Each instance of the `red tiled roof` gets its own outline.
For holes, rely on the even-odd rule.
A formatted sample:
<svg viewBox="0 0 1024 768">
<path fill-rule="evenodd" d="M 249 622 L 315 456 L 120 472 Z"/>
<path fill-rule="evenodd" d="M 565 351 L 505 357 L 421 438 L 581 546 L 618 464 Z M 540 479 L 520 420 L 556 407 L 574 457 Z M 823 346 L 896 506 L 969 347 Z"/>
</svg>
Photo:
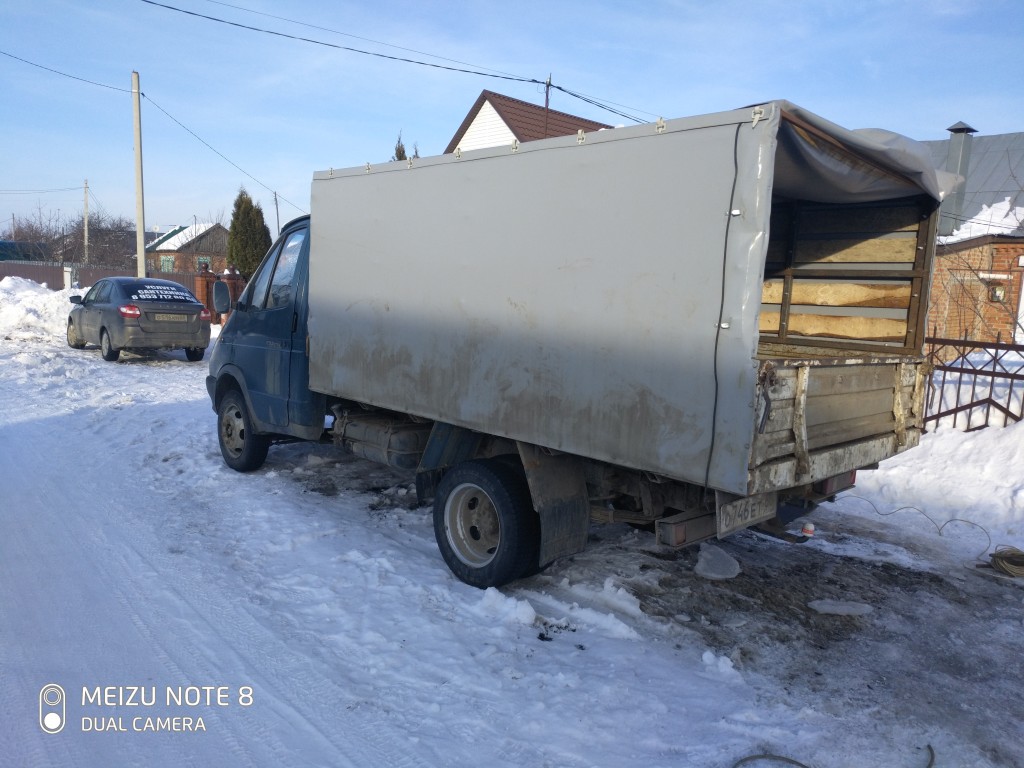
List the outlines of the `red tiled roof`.
<svg viewBox="0 0 1024 768">
<path fill-rule="evenodd" d="M 589 132 L 595 131 L 612 126 L 562 112 L 556 111 L 487 90 L 483 90 L 446 149 L 445 153 L 453 152 L 478 114 L 485 102 L 489 102 L 517 139 L 521 142 L 530 141 L 550 137 L 576 134 L 579 129 Z"/>
</svg>

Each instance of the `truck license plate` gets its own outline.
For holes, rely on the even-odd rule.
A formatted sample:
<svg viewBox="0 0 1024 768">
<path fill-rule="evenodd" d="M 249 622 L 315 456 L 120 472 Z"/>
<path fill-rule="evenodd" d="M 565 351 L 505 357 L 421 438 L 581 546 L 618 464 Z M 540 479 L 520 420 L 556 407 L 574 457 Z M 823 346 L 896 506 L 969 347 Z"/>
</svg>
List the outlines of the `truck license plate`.
<svg viewBox="0 0 1024 768">
<path fill-rule="evenodd" d="M 777 509 L 777 493 L 773 491 L 747 497 L 739 497 L 716 491 L 716 496 L 718 528 L 718 537 L 722 538 L 728 534 L 775 517 Z"/>
<path fill-rule="evenodd" d="M 186 322 L 187 316 L 183 314 L 161 313 L 156 313 L 153 318 L 159 322 Z"/>
</svg>

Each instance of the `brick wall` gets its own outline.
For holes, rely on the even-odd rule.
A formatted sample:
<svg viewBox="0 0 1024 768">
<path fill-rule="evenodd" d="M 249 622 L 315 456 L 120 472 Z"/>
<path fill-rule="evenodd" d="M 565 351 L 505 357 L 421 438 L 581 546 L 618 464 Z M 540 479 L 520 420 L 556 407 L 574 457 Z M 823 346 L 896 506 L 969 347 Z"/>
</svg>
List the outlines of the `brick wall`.
<svg viewBox="0 0 1024 768">
<path fill-rule="evenodd" d="M 967 338 L 978 341 L 995 342 L 997 338 L 1005 342 L 1012 342 L 1016 334 L 1021 334 L 1017 326 L 1021 295 L 1021 282 L 1024 272 L 1019 262 L 1024 253 L 1024 242 L 1017 238 L 984 237 L 951 246 L 938 246 L 931 288 L 928 319 L 928 335 L 944 338 Z"/>
</svg>

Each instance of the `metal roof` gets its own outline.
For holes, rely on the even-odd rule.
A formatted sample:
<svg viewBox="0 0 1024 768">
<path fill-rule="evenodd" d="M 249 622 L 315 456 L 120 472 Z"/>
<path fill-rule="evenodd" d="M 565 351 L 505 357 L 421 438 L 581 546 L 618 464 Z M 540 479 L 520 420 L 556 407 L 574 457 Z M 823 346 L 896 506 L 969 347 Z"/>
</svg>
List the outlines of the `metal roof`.
<svg viewBox="0 0 1024 768">
<path fill-rule="evenodd" d="M 962 223 L 980 216 L 984 208 L 1008 203 L 1009 212 L 1024 208 L 1024 132 L 985 136 L 976 134 L 970 139 L 971 145 L 964 197 L 963 210 L 956 216 Z M 929 150 L 936 168 L 945 169 L 950 143 L 949 139 L 922 142 Z M 1002 235 L 1024 235 L 1024 221 L 1011 216 L 1004 224 L 993 223 L 991 234 Z"/>
</svg>

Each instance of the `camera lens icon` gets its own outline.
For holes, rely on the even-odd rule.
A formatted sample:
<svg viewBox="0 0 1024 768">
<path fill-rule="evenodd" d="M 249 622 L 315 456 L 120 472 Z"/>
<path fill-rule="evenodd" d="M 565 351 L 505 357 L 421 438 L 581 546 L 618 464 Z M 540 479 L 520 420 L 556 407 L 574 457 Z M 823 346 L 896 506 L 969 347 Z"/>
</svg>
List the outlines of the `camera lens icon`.
<svg viewBox="0 0 1024 768">
<path fill-rule="evenodd" d="M 66 715 L 65 703 L 66 699 L 64 688 L 57 684 L 46 684 L 41 690 L 39 696 L 39 723 L 42 730 L 47 733 L 54 734 L 59 733 L 65 725 Z"/>
</svg>

